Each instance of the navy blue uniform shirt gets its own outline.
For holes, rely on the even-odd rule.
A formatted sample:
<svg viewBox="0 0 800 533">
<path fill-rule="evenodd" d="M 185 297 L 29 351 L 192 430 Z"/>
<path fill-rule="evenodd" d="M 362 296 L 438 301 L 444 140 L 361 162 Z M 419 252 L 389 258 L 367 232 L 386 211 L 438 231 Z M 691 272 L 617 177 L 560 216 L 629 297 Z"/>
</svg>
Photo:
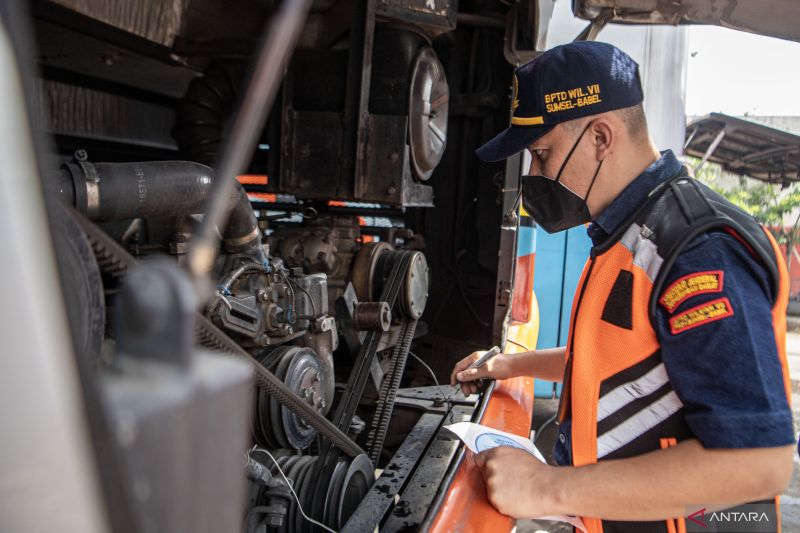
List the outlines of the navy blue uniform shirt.
<svg viewBox="0 0 800 533">
<path fill-rule="evenodd" d="M 722 292 L 698 294 L 685 299 L 670 313 L 663 305 L 659 305 L 655 327 L 664 364 L 673 388 L 683 403 L 687 423 L 697 439 L 705 448 L 748 448 L 771 447 L 795 444 L 792 417 L 785 391 L 782 370 L 777 352 L 771 313 L 772 289 L 767 271 L 735 237 L 723 232 L 713 231 L 696 237 L 681 253 L 666 277 L 664 289 L 679 278 L 698 272 L 723 271 Z M 672 177 L 680 170 L 681 164 L 671 151 L 664 151 L 661 157 L 625 188 L 622 193 L 589 225 L 588 232 L 595 246 L 602 242 L 630 216 L 654 187 Z M 734 314 L 673 334 L 669 325 L 669 318 L 702 304 L 723 297 L 728 298 Z M 554 449 L 555 460 L 562 465 L 571 465 L 571 420 L 567 419 L 559 427 L 559 434 Z"/>
</svg>

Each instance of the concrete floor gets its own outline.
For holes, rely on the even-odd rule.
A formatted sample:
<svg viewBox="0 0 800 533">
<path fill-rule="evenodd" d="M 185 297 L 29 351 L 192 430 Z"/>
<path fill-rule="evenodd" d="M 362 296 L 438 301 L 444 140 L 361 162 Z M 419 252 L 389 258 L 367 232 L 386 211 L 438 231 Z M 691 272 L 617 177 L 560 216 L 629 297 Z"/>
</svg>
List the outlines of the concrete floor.
<svg viewBox="0 0 800 533">
<path fill-rule="evenodd" d="M 800 533 L 800 457 L 795 453 L 792 481 L 781 499 L 782 527 L 784 533 Z M 800 429 L 800 332 L 789 332 L 787 336 L 787 353 L 792 381 L 794 402 L 793 407 L 795 431 L 796 438 Z M 572 528 L 567 524 L 543 521 L 521 520 L 517 523 L 517 533 L 572 533 Z M 557 411 L 557 400 L 540 400 L 536 399 L 533 427 L 538 429 L 543 422 Z M 552 463 L 552 447 L 556 437 L 555 424 L 551 424 L 543 430 L 536 444 L 548 460 Z"/>
</svg>

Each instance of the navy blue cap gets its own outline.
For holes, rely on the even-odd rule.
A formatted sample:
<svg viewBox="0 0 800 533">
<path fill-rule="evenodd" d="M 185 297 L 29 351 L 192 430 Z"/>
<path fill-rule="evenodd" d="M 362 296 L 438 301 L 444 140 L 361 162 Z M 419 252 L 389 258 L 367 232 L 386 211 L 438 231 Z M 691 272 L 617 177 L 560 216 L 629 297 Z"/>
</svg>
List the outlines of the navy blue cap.
<svg viewBox="0 0 800 533">
<path fill-rule="evenodd" d="M 520 152 L 560 123 L 617 109 L 633 106 L 644 101 L 637 63 L 623 51 L 609 44 L 593 41 L 581 41 L 555 47 L 543 53 L 515 70 L 511 126 L 475 151 L 480 160 L 492 162 L 503 160 Z"/>
</svg>

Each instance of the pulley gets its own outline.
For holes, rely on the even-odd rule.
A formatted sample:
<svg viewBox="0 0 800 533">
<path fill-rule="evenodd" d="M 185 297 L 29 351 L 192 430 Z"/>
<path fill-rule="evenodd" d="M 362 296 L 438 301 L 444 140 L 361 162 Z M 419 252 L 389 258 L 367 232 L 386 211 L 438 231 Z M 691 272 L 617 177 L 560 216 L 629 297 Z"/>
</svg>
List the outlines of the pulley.
<svg viewBox="0 0 800 533">
<path fill-rule="evenodd" d="M 324 413 L 326 406 L 324 395 L 323 382 L 325 378 L 317 355 L 311 347 L 281 346 L 263 351 L 259 356 L 260 362 L 268 368 L 292 390 L 320 413 Z M 270 448 L 290 448 L 300 450 L 307 448 L 315 438 L 317 432 L 296 414 L 282 405 L 263 390 L 258 390 L 255 410 L 254 435 L 258 443 Z"/>
</svg>

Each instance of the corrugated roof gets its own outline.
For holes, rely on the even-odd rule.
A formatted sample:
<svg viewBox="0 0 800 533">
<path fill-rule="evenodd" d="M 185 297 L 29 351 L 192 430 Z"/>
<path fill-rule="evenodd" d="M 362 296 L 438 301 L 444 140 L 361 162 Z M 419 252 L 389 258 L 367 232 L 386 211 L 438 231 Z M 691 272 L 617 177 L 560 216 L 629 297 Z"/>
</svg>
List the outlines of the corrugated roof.
<svg viewBox="0 0 800 533">
<path fill-rule="evenodd" d="M 800 168 L 800 136 L 778 129 L 744 119 L 717 113 L 713 113 L 688 123 L 684 152 L 689 155 L 720 164 L 725 171 L 773 183 L 785 183 L 799 181 L 798 172 Z"/>
</svg>

